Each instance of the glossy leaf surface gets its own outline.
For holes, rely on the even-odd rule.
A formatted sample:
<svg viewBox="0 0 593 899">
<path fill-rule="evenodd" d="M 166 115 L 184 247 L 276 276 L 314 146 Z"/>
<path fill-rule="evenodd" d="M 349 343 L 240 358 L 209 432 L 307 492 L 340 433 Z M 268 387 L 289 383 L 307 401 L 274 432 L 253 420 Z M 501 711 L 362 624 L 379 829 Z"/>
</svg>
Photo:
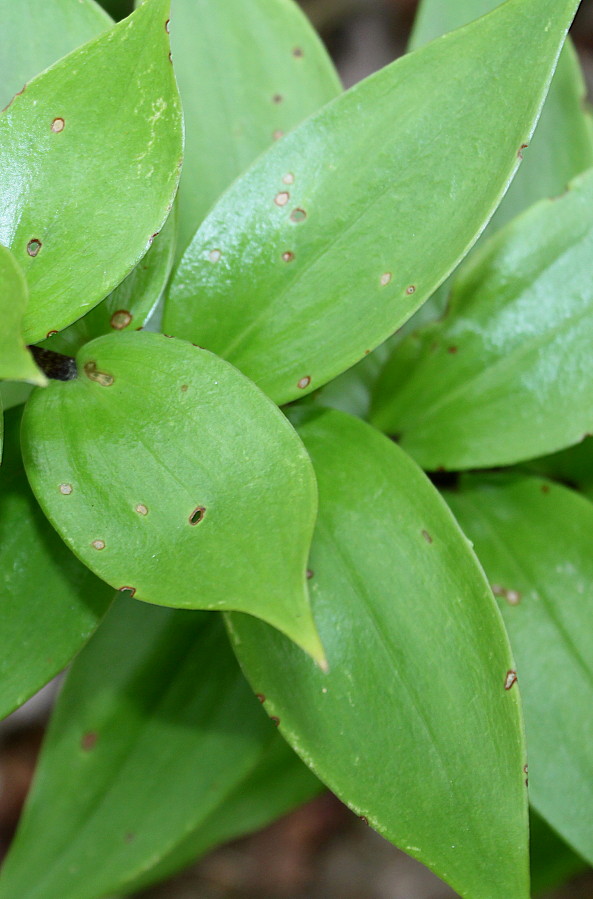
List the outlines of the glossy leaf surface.
<svg viewBox="0 0 593 899">
<path fill-rule="evenodd" d="M 143 255 L 166 218 L 176 189 L 182 148 L 181 117 L 178 94 L 169 57 L 169 42 L 165 27 L 169 0 L 148 0 L 133 16 L 79 49 L 33 80 L 0 117 L 0 241 L 11 247 L 29 282 L 30 300 L 25 319 L 25 339 L 31 344 L 45 337 L 49 331 L 60 330 L 92 308 L 123 279 Z"/>
<path fill-rule="evenodd" d="M 593 371 L 591 352 L 593 333 L 593 169 L 576 180 L 562 199 L 541 202 L 496 235 L 460 272 L 453 291 L 450 310 L 444 322 L 416 335 L 390 359 L 378 384 L 372 421 L 380 428 L 399 436 L 400 443 L 423 467 L 457 469 L 506 465 L 578 443 L 593 426 L 589 384 Z"/>
<path fill-rule="evenodd" d="M 0 472 L 0 719 L 18 707 L 56 675 L 72 658 L 90 637 L 112 600 L 113 590 L 97 578 L 71 554 L 48 523 L 31 493 L 22 465 L 19 443 L 20 410 L 12 410 L 5 415 L 6 426 L 4 456 Z"/>
<path fill-rule="evenodd" d="M 174 64 L 183 103 L 186 132 L 186 148 L 179 198 L 178 250 L 185 249 L 210 208 L 232 181 L 244 171 L 263 150 L 341 92 L 339 80 L 327 53 L 317 35 L 293 0 L 226 0 L 222 3 L 211 0 L 173 0 L 171 10 L 171 36 Z"/>
<path fill-rule="evenodd" d="M 295 399 L 346 370 L 387 337 L 425 301 L 469 249 L 495 209 L 519 163 L 520 147 L 529 142 L 566 30 L 578 4 L 573 0 L 510 0 L 491 15 L 400 60 L 348 91 L 273 147 L 224 195 L 197 233 L 184 256 L 170 289 L 164 324 L 167 332 L 194 340 L 233 362 L 279 403 Z M 516 77 L 516 58 L 522 59 L 522 77 Z"/>
<path fill-rule="evenodd" d="M 312 769 L 338 795 L 385 837 L 430 867 L 464 896 L 472 899 L 527 898 L 527 802 L 518 692 L 512 681 L 513 664 L 504 629 L 490 589 L 467 542 L 433 486 L 401 450 L 364 423 L 338 412 L 320 412 L 299 430 L 316 468 L 320 493 L 320 510 L 310 561 L 312 602 L 329 663 L 329 674 L 323 675 L 299 650 L 269 628 L 243 615 L 228 616 L 234 647 L 254 689 L 266 695 L 265 709 L 279 720 L 282 733 Z"/>
<path fill-rule="evenodd" d="M 316 512 L 316 486 L 312 465 L 294 430 L 273 403 L 231 365 L 192 345 L 145 331 L 102 337 L 83 347 L 77 358 L 79 378 L 65 383 L 53 382 L 28 401 L 23 427 L 24 453 L 28 476 L 40 503 L 68 545 L 94 571 L 117 589 L 132 588 L 139 600 L 177 607 L 240 610 L 264 617 L 321 660 L 322 652 L 311 615 L 305 580 L 307 558 Z"/>
<path fill-rule="evenodd" d="M 255 765 L 276 735 L 247 686 L 230 649 L 219 617 L 195 612 L 164 610 L 124 599 L 115 606 L 87 648 L 78 657 L 66 681 L 51 722 L 32 793 L 0 881 L 0 895 L 6 899 L 97 899 L 123 888 L 127 882 L 163 857 L 177 840 L 213 812 Z"/>
<path fill-rule="evenodd" d="M 42 371 L 38 368 L 24 342 L 22 336 L 22 323 L 28 299 L 28 288 L 22 272 L 10 250 L 0 244 L 0 320 L 2 324 L 0 332 L 0 378 L 8 380 L 23 380 L 43 387 L 48 381 Z"/>
<path fill-rule="evenodd" d="M 593 830 L 591 823 L 593 791 L 593 506 L 577 494 L 550 482 L 525 477 L 483 479 L 477 478 L 463 480 L 460 491 L 446 497 L 465 532 L 474 542 L 476 550 L 497 595 L 516 658 L 524 703 L 529 763 L 529 794 L 535 809 L 581 854 L 593 863 Z"/>
<path fill-rule="evenodd" d="M 109 28 L 112 23 L 110 16 L 93 0 L 54 0 L 50 3 L 44 0 L 0 0 L 0 19 L 2 26 L 0 33 L 0 108 L 5 107 L 27 82 L 61 58 Z"/>
</svg>

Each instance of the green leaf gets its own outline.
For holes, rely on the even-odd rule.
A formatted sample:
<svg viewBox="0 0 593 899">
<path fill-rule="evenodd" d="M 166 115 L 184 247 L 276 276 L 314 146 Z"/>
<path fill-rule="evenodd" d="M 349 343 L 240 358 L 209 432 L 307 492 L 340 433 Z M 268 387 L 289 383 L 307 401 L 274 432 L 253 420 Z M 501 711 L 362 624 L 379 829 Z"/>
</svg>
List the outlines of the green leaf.
<svg viewBox="0 0 593 899">
<path fill-rule="evenodd" d="M 100 336 L 110 333 L 119 333 L 127 329 L 136 330 L 143 327 L 152 314 L 163 292 L 172 268 L 175 248 L 175 215 L 173 212 L 161 232 L 155 239 L 145 256 L 107 298 L 72 325 L 41 343 L 42 347 L 74 356 L 83 345 Z"/>
<path fill-rule="evenodd" d="M 571 850 L 537 813 L 530 811 L 530 860 L 532 895 L 537 896 L 546 891 L 561 887 L 566 881 L 583 872 L 589 867 L 585 861 Z"/>
<path fill-rule="evenodd" d="M 2 26 L 0 33 L 0 107 L 4 107 L 17 92 L 21 91 L 28 81 L 61 58 L 107 29 L 112 23 L 111 18 L 92 0 L 53 0 L 49 3 L 45 0 L 0 0 L 0 19 Z"/>
<path fill-rule="evenodd" d="M 6 413 L 5 453 L 0 472 L 0 665 L 0 719 L 18 707 L 56 675 L 72 658 L 92 634 L 112 600 L 113 592 L 74 557 L 46 521 L 29 488 L 22 465 L 19 443 L 20 409 Z"/>
<path fill-rule="evenodd" d="M 498 204 L 520 161 L 521 147 L 529 142 L 567 27 L 578 4 L 576 0 L 510 0 L 491 15 L 400 60 L 348 91 L 269 150 L 224 196 L 195 235 L 171 284 L 165 315 L 166 331 L 195 341 L 233 362 L 280 404 L 315 389 L 355 363 L 410 317 L 465 255 Z M 515 67 L 521 58 L 521 78 Z"/>
<path fill-rule="evenodd" d="M 228 616 L 234 647 L 254 689 L 266 695 L 265 709 L 279 720 L 281 732 L 317 775 L 381 834 L 430 867 L 463 896 L 478 899 L 524 899 L 528 894 L 527 835 L 527 800 L 523 770 L 525 762 L 518 693 L 511 677 L 514 667 L 501 619 L 488 584 L 467 542 L 434 487 L 400 449 L 368 426 L 339 412 L 320 412 L 299 430 L 313 460 L 319 481 L 320 511 L 310 562 L 312 601 L 329 662 L 329 674 L 323 675 L 298 649 L 268 627 L 240 614 Z"/>
<path fill-rule="evenodd" d="M 257 764 L 275 735 L 244 680 L 231 651 L 218 616 L 153 608 L 122 599 L 113 609 L 91 643 L 78 657 L 60 695 L 43 749 L 33 789 L 0 881 L 0 896 L 6 899 L 97 899 L 114 892 L 159 860 L 190 830 L 211 814 Z"/>
<path fill-rule="evenodd" d="M 579 442 L 593 427 L 589 382 L 593 372 L 590 349 L 593 337 L 593 169 L 576 180 L 562 199 L 542 201 L 492 238 L 460 272 L 453 291 L 450 310 L 443 322 L 410 339 L 408 348 L 395 353 L 378 381 L 372 421 L 380 428 L 399 436 L 400 443 L 423 467 L 457 469 L 504 465 L 548 453 Z M 416 364 L 409 364 L 415 354 Z"/>
<path fill-rule="evenodd" d="M 134 15 L 79 49 L 33 80 L 0 117 L 0 242 L 10 246 L 29 283 L 30 299 L 24 326 L 26 342 L 35 343 L 54 330 L 61 330 L 97 304 L 123 279 L 144 254 L 166 218 L 176 189 L 182 147 L 181 116 L 165 27 L 169 0 L 148 0 Z"/>
<path fill-rule="evenodd" d="M 316 512 L 316 483 L 311 463 L 296 433 L 276 406 L 230 364 L 192 345 L 143 331 L 102 337 L 83 347 L 77 358 L 79 378 L 65 383 L 55 381 L 29 399 L 23 424 L 24 455 L 28 476 L 39 501 L 62 537 L 83 562 L 115 588 L 134 590 L 138 599 L 175 607 L 247 611 L 280 628 L 319 660 L 324 659 L 311 614 L 306 585 L 306 564 Z M 60 489 L 64 483 L 72 489 L 66 496 Z"/>
<path fill-rule="evenodd" d="M 46 385 L 47 379 L 41 370 L 36 365 L 30 352 L 27 348 L 22 337 L 22 323 L 28 299 L 27 285 L 21 270 L 10 250 L 0 244 L 0 319 L 2 323 L 0 334 L 0 378 L 8 380 L 21 380 L 42 386 Z"/>
<path fill-rule="evenodd" d="M 593 664 L 591 649 L 593 641 L 593 508 L 589 502 L 563 487 L 535 478 L 503 477 L 463 479 L 460 490 L 446 497 L 465 532 L 473 541 L 497 597 L 517 661 L 518 676 L 524 702 L 529 764 L 529 796 L 534 807 L 566 841 L 588 860 L 593 862 L 593 830 L 590 823 L 593 800 Z"/>
<path fill-rule="evenodd" d="M 300 760 L 279 735 L 266 748 L 258 764 L 227 798 L 206 820 L 155 867 L 127 886 L 130 890 L 138 890 L 158 881 L 163 881 L 218 845 L 233 840 L 264 827 L 282 815 L 318 794 L 323 788 L 319 781 Z"/>
<path fill-rule="evenodd" d="M 298 6 L 291 0 L 227 0 L 223 3 L 206 0 L 173 0 L 171 14 L 171 37 L 175 71 L 182 97 L 186 130 L 186 149 L 179 198 L 178 248 L 185 249 L 210 208 L 228 186 L 275 140 L 340 93 L 339 80 L 324 47 Z"/>
</svg>

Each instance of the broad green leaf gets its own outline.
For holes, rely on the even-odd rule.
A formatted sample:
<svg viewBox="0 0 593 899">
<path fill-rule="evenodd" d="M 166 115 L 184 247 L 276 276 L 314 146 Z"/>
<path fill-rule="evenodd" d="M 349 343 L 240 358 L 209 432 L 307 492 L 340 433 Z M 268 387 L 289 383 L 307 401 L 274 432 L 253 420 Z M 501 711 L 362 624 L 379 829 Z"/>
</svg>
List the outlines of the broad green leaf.
<svg viewBox="0 0 593 899">
<path fill-rule="evenodd" d="M 247 686 L 230 649 L 219 616 L 153 608 L 121 598 L 87 647 L 78 657 L 66 681 L 53 716 L 31 794 L 0 880 L 0 897 L 10 899 L 96 899 L 113 893 L 165 856 L 180 838 L 207 818 L 259 762 L 263 752 L 276 735 Z"/>
<path fill-rule="evenodd" d="M 272 402 L 231 365 L 192 345 L 147 332 L 131 332 L 98 338 L 78 353 L 78 379 L 52 383 L 29 399 L 23 424 L 24 456 L 28 477 L 42 507 L 65 541 L 87 566 L 114 587 L 133 590 L 138 599 L 166 606 L 250 612 L 279 628 L 321 661 L 323 656 L 311 614 L 306 585 L 306 564 L 316 512 L 316 483 L 311 463 L 293 428 Z"/>
<path fill-rule="evenodd" d="M 72 555 L 46 521 L 29 488 L 22 465 L 19 443 L 20 411 L 15 409 L 6 414 L 5 452 L 0 472 L 0 719 L 19 706 L 56 675 L 72 658 L 90 637 L 111 602 L 114 591 L 98 579 Z"/>
<path fill-rule="evenodd" d="M 34 0 L 0 0 L 0 19 L 2 26 L 0 33 L 0 107 L 6 106 L 17 92 L 21 91 L 28 81 L 66 55 L 110 27 L 112 20 L 93 0 Z"/>
<path fill-rule="evenodd" d="M 175 244 L 175 215 L 173 212 L 161 232 L 155 239 L 145 256 L 109 296 L 80 319 L 63 331 L 57 333 L 41 344 L 44 348 L 74 356 L 82 346 L 97 337 L 110 333 L 119 333 L 127 329 L 136 330 L 143 327 L 152 314 L 165 288 L 173 263 Z"/>
<path fill-rule="evenodd" d="M 584 871 L 589 867 L 583 859 L 572 851 L 566 843 L 555 833 L 537 813 L 530 811 L 530 862 L 532 895 L 536 897 L 545 892 L 562 886 L 567 880 Z"/>
<path fill-rule="evenodd" d="M 535 808 L 571 846 L 591 862 L 593 858 L 593 828 L 590 821 L 593 796 L 593 508 L 587 500 L 561 486 L 535 478 L 515 477 L 476 477 L 463 480 L 459 491 L 447 495 L 447 500 L 467 535 L 472 539 L 498 599 L 515 654 L 524 703 L 529 764 L 529 796 Z"/>
<path fill-rule="evenodd" d="M 8 380 L 21 380 L 42 386 L 47 383 L 46 377 L 36 364 L 22 337 L 22 323 L 28 299 L 28 289 L 23 273 L 10 250 L 0 244 L 0 319 L 2 326 L 0 333 L 0 378 Z"/>
<path fill-rule="evenodd" d="M 521 147 L 529 142 L 568 26 L 578 4 L 577 0 L 510 0 L 487 17 L 401 59 L 348 91 L 279 142 L 230 188 L 202 225 L 182 260 L 170 288 L 164 328 L 177 336 L 190 338 L 233 362 L 280 404 L 317 388 L 358 361 L 411 316 L 466 254 L 498 204 L 520 162 Z M 517 59 L 521 59 L 521 77 L 517 77 Z"/>
<path fill-rule="evenodd" d="M 173 0 L 171 11 L 171 36 L 174 64 L 183 103 L 186 132 L 186 149 L 179 196 L 178 250 L 184 251 L 209 209 L 233 180 L 245 170 L 261 152 L 340 92 L 338 76 L 319 38 L 293 0 Z"/>
<path fill-rule="evenodd" d="M 593 428 L 589 383 L 593 370 L 591 351 L 593 330 L 593 169 L 573 182 L 570 190 L 560 199 L 542 201 L 497 234 L 460 271 L 452 294 L 450 310 L 443 322 L 416 335 L 393 355 L 377 385 L 372 421 L 382 429 L 399 436 L 400 444 L 425 468 L 461 469 L 504 465 L 548 453 L 578 442 Z"/>
<path fill-rule="evenodd" d="M 295 647 L 267 626 L 241 615 L 229 615 L 229 627 L 237 655 L 254 689 L 266 695 L 265 710 L 278 719 L 281 732 L 317 775 L 344 801 L 387 838 L 434 870 L 463 896 L 478 899 L 524 899 L 528 896 L 527 807 L 519 700 L 509 646 L 491 590 L 467 542 L 433 486 L 401 450 L 369 426 L 340 412 L 324 411 L 299 428 L 320 482 L 320 512 L 310 560 L 312 602 L 330 667 L 325 676 Z"/>
<path fill-rule="evenodd" d="M 11 247 L 29 282 L 30 300 L 24 323 L 26 342 L 35 343 L 54 330 L 61 330 L 97 304 L 123 279 L 144 254 L 168 215 L 177 185 L 182 147 L 181 116 L 165 25 L 168 15 L 168 0 L 149 0 L 132 16 L 74 52 L 33 80 L 0 116 L 0 241 Z"/>
<path fill-rule="evenodd" d="M 193 832 L 156 866 L 129 885 L 128 889 L 138 890 L 158 881 L 163 881 L 218 845 L 233 840 L 264 827 L 282 815 L 318 794 L 323 788 L 319 781 L 279 735 L 267 748 L 257 766 L 234 790 L 232 794 Z"/>
<path fill-rule="evenodd" d="M 33 389 L 33 385 L 24 382 L 12 381 L 0 381 L 0 398 L 2 407 L 6 410 L 18 405 L 22 405 L 27 399 Z"/>
</svg>

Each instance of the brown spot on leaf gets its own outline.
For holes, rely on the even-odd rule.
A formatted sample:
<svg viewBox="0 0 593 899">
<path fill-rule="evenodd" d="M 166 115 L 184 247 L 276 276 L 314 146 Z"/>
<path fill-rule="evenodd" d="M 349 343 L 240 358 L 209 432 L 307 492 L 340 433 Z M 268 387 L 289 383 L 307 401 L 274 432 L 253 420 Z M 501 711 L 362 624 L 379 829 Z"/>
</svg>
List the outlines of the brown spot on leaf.
<svg viewBox="0 0 593 899">
<path fill-rule="evenodd" d="M 523 151 L 529 147 L 529 144 L 522 144 L 517 154 L 518 158 L 522 160 L 524 158 Z"/>
<path fill-rule="evenodd" d="M 452 355 L 456 354 L 458 351 L 458 347 L 456 346 L 450 346 L 449 348 L 448 346 L 447 352 Z"/>
<path fill-rule="evenodd" d="M 416 287 L 415 285 L 411 285 L 407 287 L 406 292 L 409 295 L 411 295 L 415 293 L 416 291 Z"/>
<path fill-rule="evenodd" d="M 27 252 L 30 257 L 36 257 L 42 247 L 42 243 L 38 238 L 33 238 L 28 242 L 27 247 Z"/>
<path fill-rule="evenodd" d="M 101 539 L 96 539 L 92 541 L 92 547 L 98 551 L 100 551 L 104 549 L 106 545 L 104 541 Z"/>
<path fill-rule="evenodd" d="M 300 389 L 304 389 L 308 387 L 310 385 L 311 381 L 311 377 L 309 376 L 304 376 L 298 381 L 297 386 Z"/>
<path fill-rule="evenodd" d="M 392 278 L 392 274 L 390 272 L 386 272 L 382 274 L 380 278 L 380 282 L 381 286 L 385 286 L 389 284 L 391 282 Z"/>
<path fill-rule="evenodd" d="M 549 485 L 545 484 L 543 484 L 540 489 L 542 493 L 547 494 L 550 492 L 550 488 Z"/>
<path fill-rule="evenodd" d="M 295 177 L 294 179 L 294 174 L 290 173 L 286 173 L 283 177 L 282 180 L 284 184 L 290 185 L 294 183 Z"/>
<path fill-rule="evenodd" d="M 134 841 L 136 837 L 136 835 L 137 834 L 129 832 L 131 833 L 126 833 L 124 837 L 124 841 L 127 843 L 130 843 Z"/>
<path fill-rule="evenodd" d="M 134 596 L 136 592 L 136 588 L 129 586 L 123 586 L 119 588 L 118 587 L 119 592 L 126 592 L 130 594 L 130 598 L 134 597 Z"/>
<path fill-rule="evenodd" d="M 95 732 L 88 732 L 82 735 L 81 742 L 81 748 L 86 752 L 91 751 L 95 746 L 98 740 L 98 734 Z"/>
<path fill-rule="evenodd" d="M 298 58 L 303 58 L 304 54 L 303 48 L 299 47 L 295 47 L 292 52 L 293 57 Z"/>
<path fill-rule="evenodd" d="M 194 526 L 198 524 L 203 520 L 206 510 L 204 506 L 198 506 L 194 510 L 189 517 L 189 521 L 190 525 Z"/>
<path fill-rule="evenodd" d="M 507 691 L 511 689 L 517 681 L 517 673 L 513 670 L 509 670 L 506 675 L 505 680 L 504 687 Z"/>
<path fill-rule="evenodd" d="M 282 103 L 284 99 L 283 95 L 277 93 L 273 95 L 272 100 L 273 103 L 278 104 Z"/>
<path fill-rule="evenodd" d="M 433 540 L 431 536 L 428 531 L 424 530 L 422 530 L 422 535 L 425 540 L 428 544 L 432 544 Z"/>
<path fill-rule="evenodd" d="M 287 263 L 293 261 L 295 257 L 293 252 L 289 251 L 285 251 L 282 255 L 282 260 Z"/>
<path fill-rule="evenodd" d="M 121 330 L 127 327 L 131 322 L 133 318 L 132 314 L 126 310 L 117 310 L 112 314 L 110 321 L 110 326 L 114 329 Z"/>
<path fill-rule="evenodd" d="M 146 505 L 141 503 L 140 503 L 135 506 L 135 511 L 139 514 L 145 517 L 148 513 L 148 509 Z"/>
<path fill-rule="evenodd" d="M 278 717 L 272 716 L 270 719 L 274 726 L 278 727 L 280 724 L 280 720 Z"/>
<path fill-rule="evenodd" d="M 366 825 L 368 826 L 368 820 L 366 816 L 360 816 L 360 820 Z"/>
<path fill-rule="evenodd" d="M 51 125 L 51 129 L 53 133 L 59 133 L 63 131 L 65 126 L 65 121 L 62 117 L 58 117 L 53 120 Z"/>
<path fill-rule="evenodd" d="M 306 574 L 307 579 L 309 579 L 313 578 L 314 574 L 313 570 L 311 569 L 307 569 Z"/>
<path fill-rule="evenodd" d="M 170 19 L 167 19 L 165 23 L 165 30 L 168 35 L 170 32 Z"/>
<path fill-rule="evenodd" d="M 97 370 L 96 361 L 91 360 L 84 364 L 84 371 L 87 377 L 101 386 L 107 387 L 112 385 L 114 382 L 114 378 L 111 374 Z"/>
<path fill-rule="evenodd" d="M 49 338 L 59 333 L 58 330 L 54 330 L 47 331 L 46 338 Z"/>
<path fill-rule="evenodd" d="M 260 703 L 265 703 L 266 699 L 265 695 L 262 693 L 257 693 L 256 696 Z"/>
<path fill-rule="evenodd" d="M 275 196 L 274 201 L 277 206 L 281 207 L 285 206 L 288 202 L 290 198 L 290 194 L 286 191 L 281 191 Z"/>
<path fill-rule="evenodd" d="M 183 384 L 182 386 L 181 384 L 181 391 L 183 392 L 187 392 L 188 388 L 188 386 L 187 384 Z"/>
<path fill-rule="evenodd" d="M 272 136 L 274 140 L 278 140 L 284 136 L 284 132 L 280 129 L 276 129 L 273 133 L 273 135 Z"/>
<path fill-rule="evenodd" d="M 72 494 L 73 490 L 72 485 L 67 483 L 64 483 L 60 485 L 59 489 L 61 494 L 64 495 L 68 495 Z"/>
<path fill-rule="evenodd" d="M 304 209 L 300 208 L 296 208 L 291 212 L 290 217 L 291 221 L 298 223 L 303 222 L 307 217 L 307 213 Z"/>
</svg>

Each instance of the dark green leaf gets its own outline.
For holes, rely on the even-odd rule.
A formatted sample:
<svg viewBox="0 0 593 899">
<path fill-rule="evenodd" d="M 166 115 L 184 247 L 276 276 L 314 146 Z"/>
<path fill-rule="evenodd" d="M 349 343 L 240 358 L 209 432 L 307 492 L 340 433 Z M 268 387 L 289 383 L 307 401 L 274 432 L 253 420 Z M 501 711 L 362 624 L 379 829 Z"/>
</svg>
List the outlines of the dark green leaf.
<svg viewBox="0 0 593 899">
<path fill-rule="evenodd" d="M 568 846 L 546 823 L 537 813 L 530 811 L 530 859 L 532 894 L 535 898 L 545 891 L 562 886 L 570 878 L 586 870 L 588 866 L 586 862 L 572 851 Z"/>
<path fill-rule="evenodd" d="M 513 683 L 514 666 L 498 610 L 484 576 L 466 540 L 435 489 L 404 453 L 366 424 L 334 411 L 319 413 L 299 430 L 314 462 L 319 481 L 320 511 L 310 562 L 312 601 L 329 662 L 329 674 L 323 675 L 303 653 L 271 629 L 246 616 L 232 615 L 228 618 L 235 649 L 255 690 L 266 695 L 265 710 L 279 719 L 281 732 L 321 779 L 379 832 L 431 868 L 464 896 L 473 899 L 525 899 L 528 894 L 527 835 L 527 798 L 518 691 Z"/>
<path fill-rule="evenodd" d="M 22 323 L 28 299 L 28 288 L 22 272 L 10 250 L 0 244 L 0 319 L 2 326 L 0 332 L 0 378 L 8 380 L 21 380 L 42 386 L 47 383 L 46 377 L 36 365 L 30 352 L 27 348 L 22 337 Z"/>
<path fill-rule="evenodd" d="M 176 189 L 182 146 L 181 119 L 178 94 L 169 57 L 169 44 L 165 26 L 168 15 L 168 0 L 148 0 L 133 16 L 79 49 L 33 80 L 0 117 L 0 242 L 11 247 L 29 282 L 30 298 L 24 325 L 26 342 L 33 343 L 73 322 L 103 299 L 139 261 L 166 218 Z"/>
<path fill-rule="evenodd" d="M 593 830 L 590 823 L 593 797 L 593 505 L 573 492 L 541 479 L 518 477 L 483 478 L 475 477 L 463 481 L 459 492 L 447 494 L 447 499 L 465 531 L 472 540 L 498 599 L 517 661 L 519 681 L 523 695 L 529 759 L 529 795 L 534 808 L 581 854 L 593 862 Z"/>
<path fill-rule="evenodd" d="M 378 383 L 372 421 L 380 428 L 399 436 L 401 444 L 425 468 L 461 469 L 505 465 L 578 443 L 593 426 L 589 384 L 593 371 L 591 351 L 593 333 L 593 170 L 578 178 L 561 199 L 541 201 L 492 238 L 459 273 L 452 296 L 450 310 L 443 322 L 410 339 L 408 348 L 396 351 Z M 410 364 L 410 355 L 416 355 L 416 364 Z"/>
<path fill-rule="evenodd" d="M 77 356 L 79 378 L 65 383 L 54 382 L 28 400 L 23 427 L 25 460 L 29 479 L 44 510 L 73 551 L 93 570 L 116 588 L 135 590 L 137 598 L 157 604 L 190 608 L 240 610 L 264 617 L 321 660 L 323 656 L 311 614 L 306 585 L 306 564 L 316 511 L 316 485 L 311 463 L 295 432 L 275 405 L 230 364 L 190 344 L 143 331 L 102 337 L 85 346 Z M 66 496 L 60 489 L 64 483 L 72 489 Z"/>
<path fill-rule="evenodd" d="M 194 340 L 233 362 L 280 404 L 315 389 L 349 367 L 386 338 L 424 302 L 469 249 L 498 204 L 520 161 L 521 147 L 529 142 L 567 27 L 578 4 L 576 0 L 510 0 L 491 15 L 400 60 L 348 91 L 273 147 L 224 196 L 196 234 L 173 280 L 165 313 L 166 331 Z M 519 57 L 522 77 L 516 76 Z"/>
<path fill-rule="evenodd" d="M 95 637 L 74 664 L 54 712 L 32 792 L 0 882 L 0 897 L 10 899 L 97 899 L 125 887 L 126 883 L 160 861 L 182 837 L 213 813 L 254 768 L 275 735 L 244 680 L 229 647 L 218 615 L 160 609 L 122 599 L 112 610 Z"/>
<path fill-rule="evenodd" d="M 98 579 L 72 555 L 45 519 L 29 488 L 22 465 L 19 446 L 20 410 L 13 410 L 6 415 L 6 447 L 0 474 L 0 717 L 4 717 L 19 706 L 58 673 L 72 658 L 93 632 L 113 597 L 113 590 Z"/>
</svg>

